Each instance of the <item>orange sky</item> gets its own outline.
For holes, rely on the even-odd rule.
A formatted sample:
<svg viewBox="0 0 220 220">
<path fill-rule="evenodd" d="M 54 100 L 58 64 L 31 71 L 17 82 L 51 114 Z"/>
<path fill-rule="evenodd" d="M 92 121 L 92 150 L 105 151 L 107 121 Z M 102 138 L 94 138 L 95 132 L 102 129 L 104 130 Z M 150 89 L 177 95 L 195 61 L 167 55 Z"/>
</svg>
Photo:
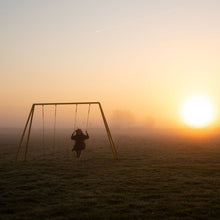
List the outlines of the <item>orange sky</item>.
<svg viewBox="0 0 220 220">
<path fill-rule="evenodd" d="M 216 119 L 212 126 L 218 127 L 220 123 L 218 115 L 220 104 L 218 96 L 220 89 L 219 85 L 220 79 L 220 64 L 219 60 L 220 42 L 220 17 L 219 13 L 220 2 L 215 0 L 205 1 L 176 1 L 172 0 L 164 1 L 108 1 L 45 1 L 1 1 L 0 6 L 1 10 L 0 73 L 1 101 L 0 116 L 1 126 L 23 126 L 32 102 L 47 102 L 98 101 L 102 102 L 106 115 L 110 119 L 116 110 L 130 112 L 138 122 L 144 122 L 147 118 L 151 118 L 155 121 L 156 127 L 179 127 L 184 126 L 180 116 L 180 112 L 185 100 L 192 95 L 204 95 L 210 98 L 214 107 Z"/>
</svg>

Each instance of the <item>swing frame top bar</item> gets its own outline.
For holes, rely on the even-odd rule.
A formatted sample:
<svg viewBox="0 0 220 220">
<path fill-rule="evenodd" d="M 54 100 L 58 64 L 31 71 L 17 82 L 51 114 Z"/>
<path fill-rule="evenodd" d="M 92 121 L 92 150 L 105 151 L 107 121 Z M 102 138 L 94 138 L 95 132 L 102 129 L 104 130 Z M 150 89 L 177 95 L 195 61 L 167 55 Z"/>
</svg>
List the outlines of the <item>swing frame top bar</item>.
<svg viewBox="0 0 220 220">
<path fill-rule="evenodd" d="M 15 160 L 16 161 L 17 161 L 19 152 L 22 145 L 23 141 L 28 125 L 29 125 L 27 136 L 25 151 L 24 159 L 25 161 L 27 157 L 28 147 L 30 136 L 33 118 L 35 107 L 35 106 L 54 105 L 74 105 L 87 104 L 89 105 L 94 104 L 98 104 L 99 106 L 102 117 L 105 127 L 109 141 L 111 148 L 114 160 L 116 160 L 118 159 L 118 155 L 117 150 L 114 143 L 109 127 L 106 119 L 100 102 L 56 102 L 58 103 L 55 102 L 51 103 L 33 103 L 28 117 L 22 134 L 18 148 L 16 153 Z"/>
<path fill-rule="evenodd" d="M 85 104 L 96 104 L 101 105 L 101 103 L 99 102 L 60 102 L 58 103 L 33 103 L 33 105 L 70 105 Z"/>
</svg>

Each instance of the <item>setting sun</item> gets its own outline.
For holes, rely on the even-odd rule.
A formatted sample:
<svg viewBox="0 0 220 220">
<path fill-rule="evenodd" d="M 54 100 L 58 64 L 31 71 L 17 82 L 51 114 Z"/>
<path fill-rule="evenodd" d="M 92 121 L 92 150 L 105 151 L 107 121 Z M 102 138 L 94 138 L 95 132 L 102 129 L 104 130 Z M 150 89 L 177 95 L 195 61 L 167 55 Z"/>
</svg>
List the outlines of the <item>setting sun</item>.
<svg viewBox="0 0 220 220">
<path fill-rule="evenodd" d="M 211 121 L 213 117 L 213 108 L 211 102 L 206 98 L 202 96 L 194 96 L 190 98 L 185 102 L 183 112 L 185 122 L 191 126 L 196 127 L 203 127 L 209 124 Z"/>
</svg>

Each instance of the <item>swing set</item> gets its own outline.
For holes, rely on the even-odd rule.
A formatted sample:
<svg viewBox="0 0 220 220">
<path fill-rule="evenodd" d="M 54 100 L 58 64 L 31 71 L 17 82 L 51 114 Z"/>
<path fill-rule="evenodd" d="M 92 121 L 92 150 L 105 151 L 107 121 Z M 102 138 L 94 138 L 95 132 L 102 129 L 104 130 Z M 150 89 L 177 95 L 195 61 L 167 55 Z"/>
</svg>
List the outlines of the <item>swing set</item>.
<svg viewBox="0 0 220 220">
<path fill-rule="evenodd" d="M 55 145 L 56 123 L 57 111 L 57 106 L 60 105 L 75 105 L 74 129 L 75 132 L 76 128 L 77 114 L 78 109 L 78 105 L 88 105 L 88 112 L 87 117 L 85 130 L 87 130 L 88 126 L 90 111 L 91 104 L 92 105 L 98 105 L 101 113 L 104 124 L 109 141 L 111 148 L 114 160 L 117 160 L 118 158 L 117 150 L 116 149 L 111 133 L 100 102 L 69 102 L 65 103 L 36 103 L 32 104 L 32 106 L 25 125 L 16 153 L 15 160 L 17 163 L 19 153 L 27 130 L 27 136 L 25 147 L 24 158 L 25 162 L 27 158 L 27 156 L 29 143 L 32 124 L 35 108 L 37 106 L 42 106 L 42 110 L 43 128 L 43 146 L 44 144 L 45 131 L 44 120 L 44 106 L 54 105 L 54 119 L 53 140 L 53 148 Z M 27 127 L 28 128 L 28 132 L 27 129 Z"/>
</svg>

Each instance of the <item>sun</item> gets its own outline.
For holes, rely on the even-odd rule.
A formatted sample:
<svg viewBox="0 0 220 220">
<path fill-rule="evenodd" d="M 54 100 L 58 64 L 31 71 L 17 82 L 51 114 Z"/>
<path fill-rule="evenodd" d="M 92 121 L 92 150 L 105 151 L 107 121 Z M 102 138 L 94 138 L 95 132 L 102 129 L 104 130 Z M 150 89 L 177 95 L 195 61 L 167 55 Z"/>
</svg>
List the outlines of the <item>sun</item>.
<svg viewBox="0 0 220 220">
<path fill-rule="evenodd" d="M 211 122 L 213 118 L 213 108 L 211 103 L 210 100 L 205 97 L 201 96 L 193 96 L 187 100 L 184 105 L 183 111 L 184 121 L 189 125 L 195 127 L 202 127 L 206 126 L 211 123 Z"/>
</svg>

